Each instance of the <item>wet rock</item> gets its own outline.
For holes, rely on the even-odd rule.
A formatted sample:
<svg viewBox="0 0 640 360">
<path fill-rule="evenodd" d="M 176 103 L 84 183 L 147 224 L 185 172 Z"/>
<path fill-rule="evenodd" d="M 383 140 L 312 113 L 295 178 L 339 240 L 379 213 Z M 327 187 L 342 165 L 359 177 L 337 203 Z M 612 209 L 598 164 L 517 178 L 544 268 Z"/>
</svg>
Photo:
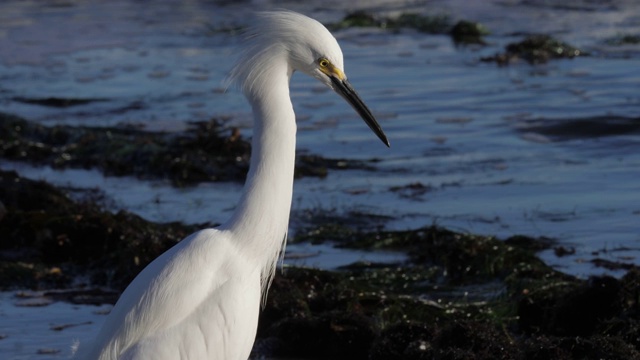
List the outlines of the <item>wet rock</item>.
<svg viewBox="0 0 640 360">
<path fill-rule="evenodd" d="M 438 358 L 463 359 L 513 359 L 518 358 L 519 348 L 506 333 L 500 327 L 490 323 L 475 321 L 456 320 L 443 325 L 437 333 L 433 341 L 438 352 Z"/>
<path fill-rule="evenodd" d="M 61 351 L 60 349 L 52 348 L 41 348 L 37 350 L 37 354 L 40 355 L 54 355 L 60 353 Z"/>
<path fill-rule="evenodd" d="M 38 165 L 47 165 L 57 168 L 98 168 L 107 175 L 116 176 L 132 175 L 142 179 L 169 179 L 174 186 L 188 186 L 203 182 L 226 181 L 244 182 L 248 170 L 251 147 L 250 142 L 242 137 L 238 129 L 227 129 L 221 121 L 216 119 L 206 122 L 191 123 L 189 129 L 181 133 L 170 133 L 152 132 L 126 127 L 107 128 L 60 126 L 47 127 L 10 115 L 0 113 L 0 156 L 11 160 L 27 162 Z M 372 170 L 375 159 L 367 162 L 342 159 L 329 159 L 307 154 L 299 155 L 296 167 L 296 177 L 310 176 L 325 177 L 329 170 L 356 169 Z"/>
<path fill-rule="evenodd" d="M 514 235 L 504 240 L 505 245 L 513 246 L 519 248 L 523 250 L 527 250 L 532 252 L 536 252 L 548 249 L 552 247 L 556 244 L 556 241 L 553 239 L 545 237 L 539 237 L 533 238 L 528 236 L 520 235 Z"/>
<path fill-rule="evenodd" d="M 532 290 L 520 299 L 518 306 L 519 325 L 525 332 L 541 332 L 562 336 L 590 336 L 602 321 L 612 317 L 620 312 L 621 308 L 618 300 L 621 287 L 619 281 L 611 277 L 605 276 L 601 277 L 593 277 L 584 282 L 577 281 L 552 283 Z"/>
<path fill-rule="evenodd" d="M 332 27 L 337 28 L 362 27 L 384 27 L 385 20 L 377 18 L 371 13 L 362 10 L 358 10 L 350 13 L 345 16 L 342 21 L 337 24 L 333 24 Z"/>
<path fill-rule="evenodd" d="M 67 286 L 81 269 L 96 284 L 124 288 L 142 268 L 161 253 L 193 231 L 195 227 L 189 227 L 174 223 L 166 224 L 151 223 L 133 214 L 122 211 L 115 214 L 102 210 L 96 203 L 75 203 L 61 190 L 41 181 L 33 181 L 19 177 L 16 172 L 0 171 L 0 198 L 4 198 L 8 211 L 4 220 L 0 222 L 0 261 L 4 261 L 4 265 L 0 266 L 0 288 L 12 288 L 20 285 L 32 288 Z"/>
<path fill-rule="evenodd" d="M 380 336 L 374 343 L 370 352 L 370 360 L 396 360 L 431 359 L 435 358 L 435 350 L 432 343 L 435 336 L 435 329 L 430 324 L 407 322 L 390 326 L 382 332 Z"/>
<path fill-rule="evenodd" d="M 608 359 L 615 360 L 640 359 L 640 353 L 630 345 L 616 338 L 602 337 L 593 337 L 589 338 L 579 337 L 552 337 L 540 335 L 525 340 L 522 347 L 524 351 L 523 358 L 528 359 L 541 360 L 546 359 L 569 360 L 578 359 L 593 360 Z"/>
<path fill-rule="evenodd" d="M 261 316 L 264 320 L 259 324 L 258 333 L 266 336 L 268 327 L 286 318 L 303 318 L 307 317 L 311 314 L 312 308 L 317 311 L 322 311 L 328 307 L 333 308 L 327 305 L 328 300 L 324 292 L 326 284 L 336 284 L 342 281 L 341 277 L 337 274 L 311 269 L 287 269 L 274 278 L 270 292 L 266 305 Z"/>
<path fill-rule="evenodd" d="M 614 261 L 599 258 L 595 258 L 589 261 L 597 267 L 605 268 L 611 270 L 631 270 L 636 268 L 636 265 L 630 262 Z"/>
<path fill-rule="evenodd" d="M 50 97 L 44 98 L 35 98 L 15 97 L 11 100 L 27 104 L 44 106 L 48 107 L 63 108 L 71 107 L 81 105 L 85 105 L 90 103 L 97 102 L 106 101 L 106 99 L 91 99 L 69 98 Z"/>
<path fill-rule="evenodd" d="M 326 177 L 330 170 L 339 170 L 354 169 L 374 171 L 376 169 L 371 164 L 377 161 L 374 159 L 367 161 L 361 161 L 345 159 L 337 159 L 325 158 L 316 155 L 302 154 L 298 154 L 296 158 L 295 174 L 296 178 L 306 177 L 310 176 L 317 177 Z"/>
<path fill-rule="evenodd" d="M 312 358 L 353 359 L 366 359 L 368 350 L 377 333 L 374 320 L 355 307 L 360 301 L 355 289 L 349 289 L 345 287 L 350 280 L 344 274 L 310 269 L 288 268 L 275 278 L 264 310 L 262 314 L 258 330 L 258 337 L 266 340 L 269 355 L 280 357 L 289 357 L 308 358 L 311 354 Z"/>
<path fill-rule="evenodd" d="M 493 56 L 480 58 L 483 62 L 495 62 L 499 65 L 508 65 L 521 59 L 526 61 L 531 64 L 542 64 L 554 59 L 571 58 L 588 55 L 587 53 L 577 48 L 556 39 L 548 35 L 529 35 L 522 41 L 515 43 L 511 43 L 506 46 L 504 53 L 500 53 Z"/>
<path fill-rule="evenodd" d="M 36 279 L 40 278 L 38 274 L 38 270 L 34 268 L 33 264 L 26 263 L 18 261 L 8 261 L 4 259 L 0 261 L 0 289 L 17 288 L 32 288 L 36 285 L 37 281 Z"/>
<path fill-rule="evenodd" d="M 449 283 L 460 284 L 506 276 L 524 265 L 543 272 L 551 270 L 534 256 L 532 252 L 510 245 L 496 238 L 457 233 L 452 231 L 435 226 L 426 227 L 407 231 L 376 231 L 367 233 L 341 225 L 332 226 L 326 225 L 301 231 L 296 235 L 296 240 L 317 242 L 323 239 L 332 241 L 343 247 L 370 250 L 377 249 L 401 251 L 408 253 L 412 263 L 421 265 L 428 268 L 432 267 L 438 270 L 430 275 L 435 282 L 442 281 Z"/>
<path fill-rule="evenodd" d="M 486 43 L 482 37 L 489 34 L 489 32 L 484 25 L 477 22 L 473 22 L 465 20 L 461 20 L 455 24 L 451 30 L 451 35 L 455 43 L 459 45 L 469 45 L 471 44 L 486 45 Z"/>
<path fill-rule="evenodd" d="M 272 336 L 276 337 L 282 340 L 286 339 L 281 349 L 276 352 L 277 356 L 314 358 L 321 359 L 368 359 L 369 349 L 376 335 L 376 329 L 373 319 L 361 314 L 338 311 L 336 312 L 326 312 L 307 318 L 288 318 L 283 320 L 271 329 Z"/>
<path fill-rule="evenodd" d="M 40 165 L 49 165 L 55 168 L 98 168 L 108 175 L 133 175 L 143 178 L 167 178 L 177 185 L 193 184 L 204 181 L 229 180 L 241 181 L 245 179 L 250 151 L 249 143 L 230 132 L 231 136 L 224 135 L 229 132 L 215 119 L 207 123 L 195 123 L 183 134 L 175 134 L 151 132 L 128 128 L 103 128 L 60 126 L 46 127 L 9 115 L 0 115 L 0 155 L 8 159 L 28 162 Z"/>
<path fill-rule="evenodd" d="M 522 41 L 517 43 L 512 43 L 506 46 L 507 53 L 517 54 L 526 60 L 532 63 L 544 62 L 548 59 L 565 58 L 572 58 L 578 56 L 584 55 L 584 52 L 572 46 L 553 38 L 548 35 L 531 35 Z"/>
<path fill-rule="evenodd" d="M 640 134 L 640 117 L 630 117 L 611 115 L 596 116 L 580 118 L 558 119 L 531 119 L 522 121 L 517 124 L 517 130 L 524 134 L 532 134 L 541 135 L 552 141 L 569 141 L 577 139 L 584 139 L 628 135 L 635 135 Z"/>
<path fill-rule="evenodd" d="M 402 198 L 413 199 L 411 200 L 421 201 L 423 195 L 434 190 L 432 186 L 423 184 L 419 182 L 415 182 L 404 186 L 396 186 L 389 188 L 390 191 L 398 194 Z"/>
<path fill-rule="evenodd" d="M 556 246 L 553 250 L 554 250 L 554 254 L 558 257 L 561 257 L 575 254 L 575 248 L 571 247 L 560 246 Z"/>
<path fill-rule="evenodd" d="M 336 30 L 354 27 L 374 27 L 396 31 L 403 29 L 412 29 L 422 33 L 433 34 L 449 34 L 457 45 L 469 45 L 474 44 L 485 45 L 485 41 L 481 38 L 489 33 L 485 26 L 479 23 L 466 20 L 460 20 L 453 26 L 449 17 L 443 14 L 433 15 L 426 15 L 414 13 L 403 13 L 395 17 L 384 17 L 378 16 L 366 11 L 360 10 L 347 14 L 340 22 L 328 25 L 329 29 Z"/>
<path fill-rule="evenodd" d="M 449 32 L 452 27 L 448 15 L 423 15 L 415 13 L 403 13 L 396 17 L 381 17 L 365 11 L 360 10 L 347 14 L 340 22 L 332 24 L 328 24 L 328 28 L 335 30 L 353 27 L 375 27 L 397 31 L 404 28 L 413 29 L 421 32 L 433 34 L 444 34 Z"/>
<path fill-rule="evenodd" d="M 617 36 L 606 40 L 605 43 L 609 45 L 617 46 L 628 45 L 633 45 L 640 44 L 640 35 L 636 34 L 621 34 Z"/>
</svg>

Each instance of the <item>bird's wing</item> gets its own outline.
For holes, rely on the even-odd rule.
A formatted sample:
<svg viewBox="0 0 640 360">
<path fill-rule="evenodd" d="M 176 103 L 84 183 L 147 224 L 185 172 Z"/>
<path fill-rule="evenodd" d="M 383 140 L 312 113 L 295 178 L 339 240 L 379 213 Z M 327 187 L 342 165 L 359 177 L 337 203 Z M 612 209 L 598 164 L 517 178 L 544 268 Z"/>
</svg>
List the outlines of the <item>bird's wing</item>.
<svg viewBox="0 0 640 360">
<path fill-rule="evenodd" d="M 242 258 L 238 255 L 236 246 L 228 233 L 214 229 L 205 229 L 191 235 L 160 256 L 145 268 L 132 282 L 121 296 L 104 325 L 95 345 L 97 349 L 118 355 L 140 340 L 158 333 L 179 323 L 191 315 L 194 310 L 199 308 L 201 303 L 212 296 L 220 286 L 236 275 L 234 268 Z"/>
</svg>

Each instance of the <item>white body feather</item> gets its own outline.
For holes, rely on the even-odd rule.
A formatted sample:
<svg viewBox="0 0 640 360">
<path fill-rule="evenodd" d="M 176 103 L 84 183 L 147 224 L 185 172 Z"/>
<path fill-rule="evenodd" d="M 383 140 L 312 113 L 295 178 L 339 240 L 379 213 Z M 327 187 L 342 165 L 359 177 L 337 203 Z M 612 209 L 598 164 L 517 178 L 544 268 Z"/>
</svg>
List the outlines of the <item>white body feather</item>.
<svg viewBox="0 0 640 360">
<path fill-rule="evenodd" d="M 217 229 L 205 229 L 188 237 L 149 264 L 126 289 L 110 314 L 93 344 L 79 346 L 78 357 L 87 360 L 155 360 L 200 359 L 243 360 L 248 358 L 256 335 L 261 295 L 265 294 L 276 265 L 287 231 L 292 195 L 296 130 L 295 117 L 289 95 L 289 80 L 295 70 L 301 70 L 333 88 L 327 69 L 319 70 L 319 58 L 330 61 L 334 69 L 341 69 L 343 65 L 342 53 L 336 41 L 326 28 L 316 21 L 292 12 L 273 12 L 260 15 L 256 25 L 250 33 L 249 42 L 243 57 L 231 74 L 232 80 L 239 84 L 251 105 L 255 116 L 250 169 L 241 200 L 231 219 Z M 338 70 L 332 70 L 341 77 L 340 82 L 347 78 Z"/>
<path fill-rule="evenodd" d="M 86 359 L 247 359 L 254 340 L 257 324 L 260 296 L 260 267 L 239 253 L 239 249 L 230 233 L 208 228 L 188 237 L 156 259 L 138 275 L 123 294 L 107 319 L 93 347 L 82 356 Z"/>
</svg>

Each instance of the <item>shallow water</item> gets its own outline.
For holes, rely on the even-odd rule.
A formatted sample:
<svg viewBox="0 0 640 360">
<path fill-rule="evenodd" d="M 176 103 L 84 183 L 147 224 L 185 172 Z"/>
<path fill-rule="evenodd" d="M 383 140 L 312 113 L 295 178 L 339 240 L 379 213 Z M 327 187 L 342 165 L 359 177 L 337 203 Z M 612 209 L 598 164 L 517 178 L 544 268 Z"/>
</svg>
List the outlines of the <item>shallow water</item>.
<svg viewBox="0 0 640 360">
<path fill-rule="evenodd" d="M 638 130 L 606 135 L 612 115 L 637 123 L 640 116 L 640 45 L 611 46 L 605 41 L 620 34 L 640 34 L 640 5 L 633 1 L 577 2 L 571 9 L 562 2 L 489 2 L 435 1 L 426 9 L 400 1 L 380 1 L 363 6 L 390 14 L 409 10 L 479 21 L 491 30 L 486 47 L 456 48 L 448 36 L 419 34 L 409 30 L 396 34 L 373 29 L 348 29 L 336 33 L 345 54 L 346 71 L 350 81 L 377 115 L 391 142 L 392 148 L 387 150 L 341 100 L 302 75 L 293 76 L 292 93 L 299 122 L 298 147 L 327 157 L 378 158 L 377 171 L 334 171 L 326 179 L 306 178 L 295 182 L 293 214 L 309 209 L 359 210 L 396 218 L 387 227 L 403 229 L 435 223 L 458 230 L 504 237 L 515 234 L 550 237 L 577 251 L 572 256 L 557 257 L 550 251 L 542 254 L 545 261 L 569 273 L 584 277 L 605 272 L 587 262 L 594 257 L 637 263 L 640 252 L 640 134 Z M 249 137 L 251 116 L 241 95 L 236 91 L 223 92 L 223 80 L 232 63 L 239 39 L 227 33 L 212 33 L 207 29 L 243 25 L 249 7 L 201 2 L 164 1 L 151 8 L 130 1 L 43 3 L 7 0 L 0 5 L 0 102 L 3 112 L 14 113 L 45 124 L 71 124 L 99 126 L 133 124 L 156 130 L 179 130 L 188 122 L 226 116 Z M 218 183 L 177 190 L 162 182 L 143 182 L 130 178 L 105 178 L 94 171 L 75 170 L 57 171 L 0 161 L 1 168 L 16 168 L 24 176 L 45 179 L 53 183 L 103 189 L 116 208 L 124 208 L 156 221 L 219 222 L 226 218 L 236 201 L 242 185 Z M 504 45 L 532 32 L 547 33 L 590 52 L 592 56 L 534 66 L 522 62 L 504 68 L 477 60 L 501 51 Z M 25 104 L 14 99 L 54 97 L 105 100 L 61 109 Z M 345 13 L 339 4 L 329 9 L 310 2 L 301 5 L 277 4 L 305 12 L 327 22 L 337 21 Z M 430 187 L 422 194 L 389 190 L 416 183 Z M 598 130 L 589 132 L 580 120 L 593 118 Z M 568 123 L 560 137 L 547 129 Z M 33 358 L 18 350 L 14 358 Z"/>
<path fill-rule="evenodd" d="M 71 354 L 71 348 L 76 341 L 88 341 L 97 330 L 110 306 L 99 306 L 75 305 L 64 302 L 56 302 L 39 296 L 35 293 L 26 293 L 0 292 L 0 353 L 3 359 L 21 360 L 26 359 L 37 359 L 68 358 Z M 21 296 L 29 296 L 32 298 L 25 298 Z"/>
</svg>

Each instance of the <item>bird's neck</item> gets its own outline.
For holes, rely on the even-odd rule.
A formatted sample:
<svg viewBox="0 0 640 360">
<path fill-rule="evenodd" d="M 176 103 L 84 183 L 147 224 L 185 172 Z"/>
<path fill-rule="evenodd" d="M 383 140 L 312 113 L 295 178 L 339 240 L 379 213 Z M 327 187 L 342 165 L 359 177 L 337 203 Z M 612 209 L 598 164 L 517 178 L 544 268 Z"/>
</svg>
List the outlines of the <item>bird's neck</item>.
<svg viewBox="0 0 640 360">
<path fill-rule="evenodd" d="M 289 94 L 289 80 L 291 73 L 286 69 L 275 69 L 268 77 L 269 81 L 263 81 L 246 94 L 254 112 L 254 126 L 250 167 L 240 202 L 231 218 L 224 226 L 233 233 L 244 251 L 254 254 L 257 260 L 267 261 L 262 265 L 269 269 L 275 265 L 287 232 L 292 198 L 295 155 L 296 125 L 295 116 Z"/>
</svg>

